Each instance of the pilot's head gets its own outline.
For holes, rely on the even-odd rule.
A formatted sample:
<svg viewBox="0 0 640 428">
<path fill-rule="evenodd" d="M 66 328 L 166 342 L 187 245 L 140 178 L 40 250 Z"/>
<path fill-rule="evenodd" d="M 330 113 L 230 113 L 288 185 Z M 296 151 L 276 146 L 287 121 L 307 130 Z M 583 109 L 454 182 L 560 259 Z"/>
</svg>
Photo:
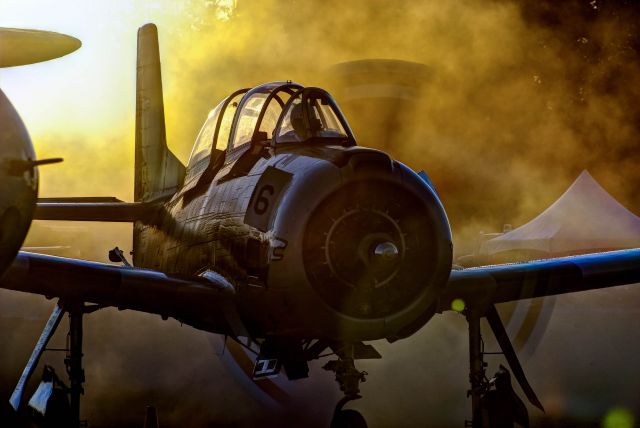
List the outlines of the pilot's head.
<svg viewBox="0 0 640 428">
<path fill-rule="evenodd" d="M 307 130 L 305 124 L 304 118 L 303 103 L 297 103 L 292 107 L 290 119 L 292 127 L 294 131 L 301 140 L 307 139 Z"/>
</svg>

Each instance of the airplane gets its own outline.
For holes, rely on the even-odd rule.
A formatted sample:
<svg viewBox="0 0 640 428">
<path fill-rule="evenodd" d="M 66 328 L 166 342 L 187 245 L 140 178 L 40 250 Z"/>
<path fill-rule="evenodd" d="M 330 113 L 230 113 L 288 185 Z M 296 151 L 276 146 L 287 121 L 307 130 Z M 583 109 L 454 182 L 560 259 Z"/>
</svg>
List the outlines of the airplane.
<svg viewBox="0 0 640 428">
<path fill-rule="evenodd" d="M 544 407 L 528 382 L 495 306 L 499 303 L 609 287 L 640 282 L 640 248 L 515 264 L 453 269 L 451 231 L 443 205 L 426 172 L 417 173 L 380 151 L 358 146 L 347 121 L 332 96 L 322 88 L 306 87 L 291 81 L 273 82 L 232 92 L 210 112 L 196 140 L 186 167 L 169 150 L 166 140 L 157 27 L 149 23 L 138 30 L 134 203 L 109 198 L 58 198 L 39 201 L 29 219 L 118 222 L 133 223 L 132 263 L 117 247 L 109 255 L 114 265 L 19 251 L 0 280 L 0 287 L 59 299 L 9 402 L 19 410 L 25 385 L 64 312 L 69 314 L 70 427 L 80 425 L 80 397 L 83 392 L 82 348 L 83 316 L 106 307 L 134 310 L 174 318 L 197 329 L 222 335 L 244 347 L 248 341 L 259 348 L 253 371 L 254 379 L 267 379 L 283 371 L 290 381 L 309 377 L 308 362 L 332 354 L 324 369 L 333 372 L 344 397 L 336 404 L 331 428 L 368 426 L 361 413 L 343 406 L 361 397 L 359 387 L 368 374 L 355 368 L 358 360 L 382 358 L 368 341 L 385 339 L 391 343 L 414 335 L 438 313 L 454 310 L 465 315 L 469 328 L 471 427 L 528 425 L 528 414 L 523 402 L 513 395 L 510 380 L 511 373 L 533 406 Z M 490 380 L 486 375 L 480 321 L 485 317 L 509 365 Z"/>
<path fill-rule="evenodd" d="M 36 160 L 34 149 L 28 133 L 20 117 L 4 93 L 0 89 L 0 121 L 2 128 L 0 135 L 0 145 L 3 149 L 0 158 L 0 219 L 0 273 L 12 262 L 23 242 L 29 228 L 36 204 L 38 183 L 38 171 L 37 166 L 60 162 L 62 159 L 50 159 Z M 73 37 L 52 32 L 9 28 L 0 28 L 0 68 L 19 66 L 54 59 L 68 54 L 76 50 L 81 46 L 81 42 Z"/>
</svg>

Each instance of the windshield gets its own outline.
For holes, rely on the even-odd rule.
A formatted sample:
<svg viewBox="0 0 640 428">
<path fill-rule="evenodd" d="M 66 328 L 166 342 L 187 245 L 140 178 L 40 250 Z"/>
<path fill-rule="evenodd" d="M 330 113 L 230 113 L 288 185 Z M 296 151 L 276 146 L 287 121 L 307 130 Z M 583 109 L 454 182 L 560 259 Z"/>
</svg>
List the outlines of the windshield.
<svg viewBox="0 0 640 428">
<path fill-rule="evenodd" d="M 313 136 L 323 138 L 345 138 L 347 137 L 346 133 L 335 112 L 326 98 L 320 96 L 316 97 L 308 97 L 308 108 L 310 120 L 310 128 L 313 134 Z"/>
<path fill-rule="evenodd" d="M 302 142 L 312 138 L 349 138 L 333 106 L 325 95 L 320 93 L 311 93 L 306 96 L 299 94 L 292 100 L 288 104 L 287 109 L 282 119 L 276 139 L 278 143 L 283 143 Z"/>
<path fill-rule="evenodd" d="M 261 122 L 259 131 L 265 133 L 267 141 L 268 140 L 272 139 L 275 128 L 278 120 L 282 112 L 282 103 L 277 101 L 275 97 L 271 99 L 268 105 L 267 105 Z"/>
<path fill-rule="evenodd" d="M 296 97 L 291 103 L 282 121 L 277 140 L 280 142 L 299 142 L 306 139 L 306 127 L 303 120 L 303 115 L 302 102 L 300 97 Z"/>
</svg>

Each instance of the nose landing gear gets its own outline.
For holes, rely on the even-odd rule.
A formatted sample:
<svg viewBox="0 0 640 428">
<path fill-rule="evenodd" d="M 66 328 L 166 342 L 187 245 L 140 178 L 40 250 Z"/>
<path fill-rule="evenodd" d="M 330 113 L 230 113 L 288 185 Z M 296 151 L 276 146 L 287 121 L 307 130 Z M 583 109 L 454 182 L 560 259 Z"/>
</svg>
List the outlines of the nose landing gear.
<svg viewBox="0 0 640 428">
<path fill-rule="evenodd" d="M 346 346 L 336 353 L 339 358 L 328 362 L 323 368 L 326 370 L 335 372 L 335 379 L 338 383 L 345 396 L 337 403 L 331 423 L 330 428 L 367 428 L 367 424 L 364 418 L 358 411 L 351 409 L 343 409 L 344 405 L 350 401 L 356 400 L 362 398 L 359 394 L 359 384 L 366 381 L 367 372 L 357 370 L 354 363 L 355 359 L 370 358 L 380 358 L 380 356 L 371 346 L 360 344 Z"/>
</svg>

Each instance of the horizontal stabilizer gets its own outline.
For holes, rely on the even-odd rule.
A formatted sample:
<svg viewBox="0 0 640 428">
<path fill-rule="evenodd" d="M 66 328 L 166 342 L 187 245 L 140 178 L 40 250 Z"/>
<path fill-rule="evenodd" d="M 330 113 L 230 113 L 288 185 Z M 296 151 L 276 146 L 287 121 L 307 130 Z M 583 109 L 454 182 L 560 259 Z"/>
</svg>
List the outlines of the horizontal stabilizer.
<svg viewBox="0 0 640 428">
<path fill-rule="evenodd" d="M 149 203 L 137 202 L 132 203 L 124 202 L 112 197 L 74 197 L 70 198 L 42 198 L 38 200 L 34 216 L 34 220 L 57 220 L 80 221 L 119 222 L 125 222 L 146 221 L 150 220 L 157 208 L 157 205 Z"/>
<path fill-rule="evenodd" d="M 38 202 L 47 203 L 111 203 L 124 202 L 116 197 L 59 197 L 57 198 L 38 198 Z"/>
</svg>

